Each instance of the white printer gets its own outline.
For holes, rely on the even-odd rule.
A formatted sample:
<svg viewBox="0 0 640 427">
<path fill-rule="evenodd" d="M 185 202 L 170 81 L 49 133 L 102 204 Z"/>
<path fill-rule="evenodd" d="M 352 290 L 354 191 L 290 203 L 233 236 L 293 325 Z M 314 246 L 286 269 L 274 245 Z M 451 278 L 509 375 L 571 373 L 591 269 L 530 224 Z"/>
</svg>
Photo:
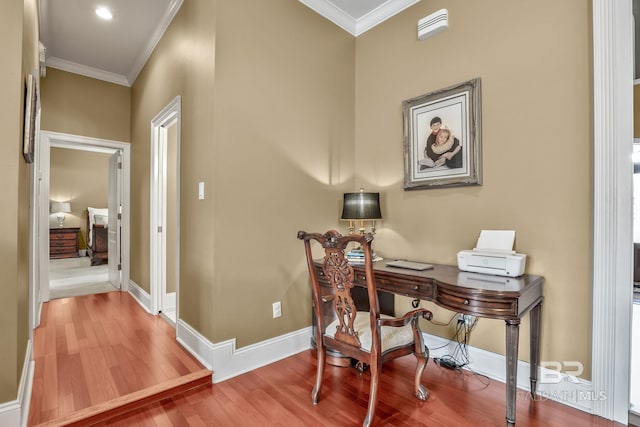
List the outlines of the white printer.
<svg viewBox="0 0 640 427">
<path fill-rule="evenodd" d="M 478 239 L 476 247 L 472 250 L 462 250 L 457 254 L 458 266 L 460 270 L 472 272 L 490 274 L 502 276 L 517 277 L 524 273 L 526 261 L 526 254 L 516 253 L 513 249 L 513 244 L 515 240 L 515 231 L 511 230 L 482 230 Z"/>
</svg>

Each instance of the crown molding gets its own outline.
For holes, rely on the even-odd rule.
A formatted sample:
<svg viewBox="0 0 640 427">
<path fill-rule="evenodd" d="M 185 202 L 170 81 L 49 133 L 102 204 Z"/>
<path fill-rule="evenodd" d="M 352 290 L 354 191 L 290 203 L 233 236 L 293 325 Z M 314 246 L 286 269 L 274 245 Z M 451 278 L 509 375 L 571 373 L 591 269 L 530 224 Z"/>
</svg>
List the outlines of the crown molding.
<svg viewBox="0 0 640 427">
<path fill-rule="evenodd" d="M 134 62 L 131 70 L 127 76 L 127 80 L 133 84 L 157 45 L 182 5 L 184 0 L 172 0 L 165 14 L 159 22 L 153 34 L 144 48 Z"/>
<path fill-rule="evenodd" d="M 55 57 L 50 57 L 46 59 L 46 66 L 81 75 L 125 86 L 130 87 L 131 85 L 127 77 L 119 74 L 113 73 L 65 60 Z"/>
<path fill-rule="evenodd" d="M 337 25 L 344 30 L 355 36 L 356 34 L 356 20 L 342 10 L 337 7 L 332 3 L 326 0 L 298 0 L 303 4 L 330 21 Z"/>
<path fill-rule="evenodd" d="M 303 4 L 356 37 L 365 32 L 420 1 L 421 0 L 389 0 L 360 18 L 356 19 L 337 7 L 328 0 L 298 0 Z"/>
<path fill-rule="evenodd" d="M 356 32 L 355 36 L 358 36 L 371 29 L 401 12 L 419 2 L 421 0 L 395 0 L 391 1 L 387 1 L 375 9 L 358 19 L 356 23 Z"/>
</svg>

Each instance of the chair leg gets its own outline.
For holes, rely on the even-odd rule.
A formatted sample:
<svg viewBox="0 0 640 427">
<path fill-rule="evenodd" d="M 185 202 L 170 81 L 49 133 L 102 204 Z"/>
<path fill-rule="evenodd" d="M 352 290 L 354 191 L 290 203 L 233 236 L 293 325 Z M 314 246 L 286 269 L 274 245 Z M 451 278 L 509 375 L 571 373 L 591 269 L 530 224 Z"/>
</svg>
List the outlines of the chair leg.
<svg viewBox="0 0 640 427">
<path fill-rule="evenodd" d="M 317 367 L 316 382 L 314 388 L 312 392 L 312 402 L 314 405 L 318 403 L 323 381 L 324 370 L 325 366 L 326 356 L 326 351 L 323 346 L 317 349 Z"/>
<path fill-rule="evenodd" d="M 416 397 L 420 400 L 424 401 L 428 399 L 429 394 L 427 389 L 421 384 L 422 376 L 428 360 L 423 354 L 416 353 L 417 361 L 417 365 L 415 375 L 414 393 Z"/>
<path fill-rule="evenodd" d="M 381 369 L 381 364 L 380 360 L 375 361 L 371 360 L 370 370 L 371 374 L 370 393 L 369 397 L 368 408 L 365 418 L 363 422 L 363 427 L 368 427 L 372 424 L 375 414 L 377 404 L 378 396 L 377 396 L 379 381 L 379 377 Z"/>
<path fill-rule="evenodd" d="M 415 338 L 414 346 L 415 344 L 414 353 L 417 359 L 417 363 L 414 382 L 414 393 L 417 399 L 424 401 L 428 398 L 429 394 L 428 390 L 421 384 L 422 376 L 429 359 L 429 349 L 425 346 L 421 335 L 416 327 L 415 331 L 414 339 Z"/>
</svg>

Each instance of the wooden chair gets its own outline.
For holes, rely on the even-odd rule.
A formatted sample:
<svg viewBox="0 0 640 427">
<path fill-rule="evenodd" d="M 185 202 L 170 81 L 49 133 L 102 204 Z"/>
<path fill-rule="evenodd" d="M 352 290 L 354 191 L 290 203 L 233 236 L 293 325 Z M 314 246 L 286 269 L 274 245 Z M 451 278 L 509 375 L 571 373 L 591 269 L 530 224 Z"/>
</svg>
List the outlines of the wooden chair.
<svg viewBox="0 0 640 427">
<path fill-rule="evenodd" d="M 304 240 L 307 262 L 313 289 L 313 304 L 316 321 L 315 335 L 318 359 L 316 381 L 312 394 L 312 403 L 317 404 L 319 400 L 322 386 L 327 350 L 333 350 L 369 366 L 371 374 L 370 391 L 368 407 L 363 426 L 370 426 L 374 417 L 377 401 L 378 386 L 382 364 L 386 361 L 410 354 L 415 354 L 417 361 L 414 382 L 414 393 L 417 398 L 424 401 L 428 396 L 428 392 L 420 382 L 430 354 L 424 343 L 418 322 L 419 318 L 430 320 L 433 314 L 425 309 L 414 310 L 399 318 L 381 315 L 374 278 L 371 245 L 373 238 L 372 234 L 342 236 L 339 232 L 332 230 L 324 234 L 314 233 L 298 232 L 298 239 Z M 345 257 L 345 248 L 352 242 L 361 245 L 364 252 L 364 266 L 369 307 L 369 312 L 357 311 L 351 292 L 356 280 L 353 269 Z M 323 293 L 313 261 L 311 243 L 312 239 L 316 241 L 324 248 L 323 281 L 328 281 L 333 290 L 332 294 Z M 331 320 L 323 317 L 323 304 L 331 303 L 337 318 L 327 325 Z"/>
</svg>

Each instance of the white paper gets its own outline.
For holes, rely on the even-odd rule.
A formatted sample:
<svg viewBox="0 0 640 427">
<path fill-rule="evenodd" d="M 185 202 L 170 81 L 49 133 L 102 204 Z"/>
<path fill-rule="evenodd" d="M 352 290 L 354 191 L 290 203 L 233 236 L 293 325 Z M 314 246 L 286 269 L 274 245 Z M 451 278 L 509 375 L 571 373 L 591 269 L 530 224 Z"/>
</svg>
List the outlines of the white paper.
<svg viewBox="0 0 640 427">
<path fill-rule="evenodd" d="M 485 251 L 516 253 L 513 249 L 515 238 L 515 230 L 481 230 L 481 232 L 474 251 Z"/>
</svg>

